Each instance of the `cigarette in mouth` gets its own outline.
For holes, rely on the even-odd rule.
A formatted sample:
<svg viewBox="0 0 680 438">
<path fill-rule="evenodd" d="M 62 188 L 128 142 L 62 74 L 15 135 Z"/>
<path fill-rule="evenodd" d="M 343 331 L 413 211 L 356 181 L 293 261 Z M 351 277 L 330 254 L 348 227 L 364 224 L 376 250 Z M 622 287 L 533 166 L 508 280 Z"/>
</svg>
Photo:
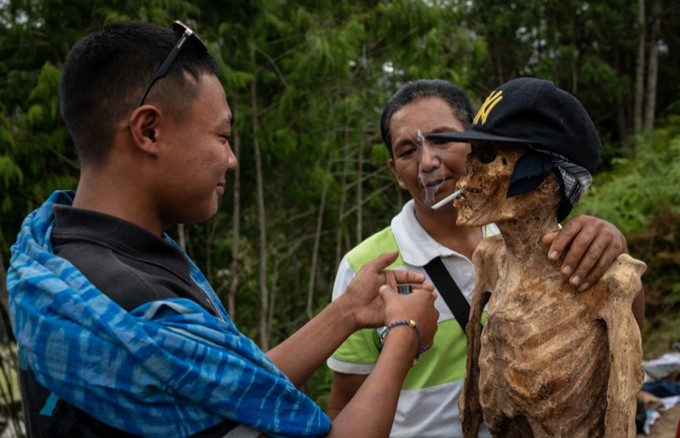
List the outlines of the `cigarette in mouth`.
<svg viewBox="0 0 680 438">
<path fill-rule="evenodd" d="M 450 202 L 459 197 L 463 194 L 463 190 L 458 190 L 453 193 L 438 202 L 431 207 L 432 210 L 436 210 L 440 208 Z"/>
</svg>

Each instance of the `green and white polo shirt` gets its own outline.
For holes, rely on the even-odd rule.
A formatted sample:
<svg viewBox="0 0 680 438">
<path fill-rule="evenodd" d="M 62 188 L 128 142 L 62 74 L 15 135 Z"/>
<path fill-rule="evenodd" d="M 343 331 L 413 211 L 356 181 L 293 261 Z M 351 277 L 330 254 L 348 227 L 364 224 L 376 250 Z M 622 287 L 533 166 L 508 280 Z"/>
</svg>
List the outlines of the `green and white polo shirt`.
<svg viewBox="0 0 680 438">
<path fill-rule="evenodd" d="M 432 347 L 409 372 L 403 384 L 394 422 L 390 437 L 462 437 L 458 406 L 458 401 L 463 385 L 466 363 L 466 339 L 463 331 L 439 293 L 435 305 L 440 314 L 438 330 Z M 334 286 L 333 299 L 338 298 L 362 266 L 382 253 L 399 250 L 400 255 L 390 268 L 417 271 L 427 275 L 423 267 L 433 258 L 439 256 L 467 299 L 471 301 L 474 285 L 474 271 L 472 263 L 468 258 L 436 242 L 419 224 L 415 215 L 414 200 L 405 204 L 401 212 L 393 218 L 390 226 L 370 237 L 346 254 L 340 264 Z M 380 351 L 380 341 L 377 330 L 365 329 L 352 334 L 327 361 L 328 367 L 337 372 L 351 374 L 369 374 L 377 361 Z M 498 230 L 494 225 L 485 230 L 486 235 L 497 234 Z M 488 436 L 485 427 L 480 436 Z"/>
</svg>

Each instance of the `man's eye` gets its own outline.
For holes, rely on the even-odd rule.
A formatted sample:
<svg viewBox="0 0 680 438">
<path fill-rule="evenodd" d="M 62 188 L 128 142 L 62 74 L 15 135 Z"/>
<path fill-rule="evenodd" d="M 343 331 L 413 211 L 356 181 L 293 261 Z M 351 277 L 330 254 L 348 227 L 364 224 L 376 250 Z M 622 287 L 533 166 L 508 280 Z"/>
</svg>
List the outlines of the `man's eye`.
<svg viewBox="0 0 680 438">
<path fill-rule="evenodd" d="M 413 154 L 417 151 L 418 147 L 416 144 L 406 144 L 404 145 L 398 149 L 396 156 L 401 158 L 402 157 L 407 157 Z"/>
<path fill-rule="evenodd" d="M 444 146 L 452 142 L 451 140 L 436 138 L 438 139 L 429 140 L 431 143 L 432 144 L 436 146 Z"/>
<path fill-rule="evenodd" d="M 413 154 L 414 153 L 416 149 L 411 147 L 407 148 L 403 148 L 398 154 L 398 157 L 406 157 Z"/>
</svg>

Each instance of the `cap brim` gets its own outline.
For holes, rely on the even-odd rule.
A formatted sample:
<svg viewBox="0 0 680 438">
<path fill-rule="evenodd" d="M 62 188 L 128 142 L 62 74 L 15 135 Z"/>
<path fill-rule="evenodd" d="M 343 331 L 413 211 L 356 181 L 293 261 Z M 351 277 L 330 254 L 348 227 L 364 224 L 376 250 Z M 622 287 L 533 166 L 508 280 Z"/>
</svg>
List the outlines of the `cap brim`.
<svg viewBox="0 0 680 438">
<path fill-rule="evenodd" d="M 528 143 L 535 144 L 536 142 L 531 140 L 525 139 L 501 136 L 490 134 L 482 131 L 474 130 L 468 130 L 470 131 L 456 132 L 449 132 L 433 133 L 426 136 L 426 140 L 445 141 L 462 141 L 466 142 L 475 141 L 492 141 L 514 143 Z"/>
</svg>

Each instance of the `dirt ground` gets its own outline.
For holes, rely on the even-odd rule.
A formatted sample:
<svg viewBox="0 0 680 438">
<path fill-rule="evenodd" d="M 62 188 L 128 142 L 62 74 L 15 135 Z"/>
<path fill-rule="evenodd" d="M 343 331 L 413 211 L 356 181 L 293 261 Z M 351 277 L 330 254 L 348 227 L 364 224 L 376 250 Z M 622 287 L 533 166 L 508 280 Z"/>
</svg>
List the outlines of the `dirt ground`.
<svg viewBox="0 0 680 438">
<path fill-rule="evenodd" d="M 638 435 L 638 437 L 659 438 L 676 438 L 676 432 L 680 419 L 680 404 L 677 404 L 667 411 L 661 412 L 661 416 L 652 427 L 649 435 Z"/>
</svg>

